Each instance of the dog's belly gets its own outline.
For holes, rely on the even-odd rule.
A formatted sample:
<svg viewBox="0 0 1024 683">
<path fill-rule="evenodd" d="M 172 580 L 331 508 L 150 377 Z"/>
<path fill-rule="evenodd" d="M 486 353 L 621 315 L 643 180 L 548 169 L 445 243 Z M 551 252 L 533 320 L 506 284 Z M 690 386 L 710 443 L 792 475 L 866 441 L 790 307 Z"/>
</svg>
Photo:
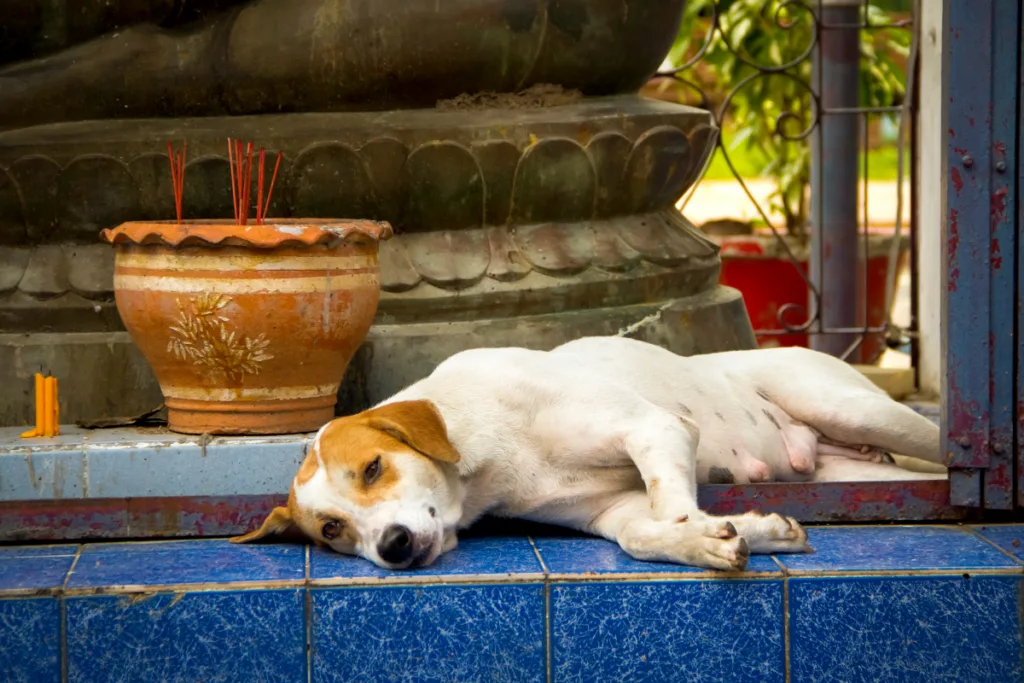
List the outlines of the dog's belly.
<svg viewBox="0 0 1024 683">
<path fill-rule="evenodd" d="M 797 422 L 768 399 L 748 377 L 732 370 L 729 364 L 710 356 L 695 358 L 680 357 L 660 348 L 617 339 L 590 338 L 559 347 L 553 353 L 571 353 L 595 372 L 630 388 L 652 403 L 672 413 L 693 419 L 701 431 L 696 455 L 698 483 L 745 483 L 769 481 L 808 481 L 813 475 L 815 435 L 810 428 Z M 793 468 L 794 461 L 806 465 L 801 472 Z M 802 458 L 792 457 L 795 450 Z"/>
<path fill-rule="evenodd" d="M 572 470 L 547 469 L 538 477 L 534 478 L 535 484 L 527 488 L 521 488 L 513 498 L 506 498 L 505 502 L 491 510 L 491 514 L 543 522 L 578 525 L 589 523 L 592 509 L 604 509 L 603 501 L 629 491 L 644 490 L 645 486 L 638 470 L 632 465 L 606 467 L 584 467 Z"/>
</svg>

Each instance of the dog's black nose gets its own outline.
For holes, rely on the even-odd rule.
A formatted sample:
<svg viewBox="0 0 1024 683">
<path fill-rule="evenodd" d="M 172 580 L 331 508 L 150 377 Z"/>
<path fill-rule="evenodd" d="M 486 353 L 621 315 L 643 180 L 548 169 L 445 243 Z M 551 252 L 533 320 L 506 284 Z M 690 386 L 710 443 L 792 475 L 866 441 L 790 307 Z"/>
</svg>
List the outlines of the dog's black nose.
<svg viewBox="0 0 1024 683">
<path fill-rule="evenodd" d="M 413 554 L 413 547 L 411 533 L 406 527 L 399 525 L 392 525 L 384 530 L 377 547 L 378 555 L 386 562 L 390 564 L 401 564 L 409 560 Z"/>
</svg>

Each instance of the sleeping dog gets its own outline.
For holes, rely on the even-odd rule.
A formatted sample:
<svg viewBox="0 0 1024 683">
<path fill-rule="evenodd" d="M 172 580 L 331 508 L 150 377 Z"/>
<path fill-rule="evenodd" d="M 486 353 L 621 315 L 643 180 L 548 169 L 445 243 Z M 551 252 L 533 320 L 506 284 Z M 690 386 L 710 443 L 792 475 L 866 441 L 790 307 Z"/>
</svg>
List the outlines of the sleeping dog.
<svg viewBox="0 0 1024 683">
<path fill-rule="evenodd" d="M 457 545 L 457 533 L 485 514 L 526 519 L 569 527 L 614 540 L 633 558 L 729 570 L 744 570 L 750 553 L 791 553 L 809 551 L 806 532 L 793 518 L 756 512 L 714 517 L 697 509 L 697 483 L 740 483 L 778 481 L 901 480 L 935 477 L 899 468 L 885 457 L 890 452 L 939 463 L 939 429 L 931 421 L 892 399 L 847 364 L 831 356 L 800 348 L 779 348 L 681 357 L 652 344 L 612 336 L 575 340 L 546 353 L 518 348 L 478 349 L 458 353 L 439 365 L 432 374 L 368 411 L 330 421 L 317 434 L 291 486 L 287 506 L 274 509 L 258 530 L 232 540 L 243 543 L 297 528 L 316 543 L 394 569 L 425 566 Z"/>
</svg>

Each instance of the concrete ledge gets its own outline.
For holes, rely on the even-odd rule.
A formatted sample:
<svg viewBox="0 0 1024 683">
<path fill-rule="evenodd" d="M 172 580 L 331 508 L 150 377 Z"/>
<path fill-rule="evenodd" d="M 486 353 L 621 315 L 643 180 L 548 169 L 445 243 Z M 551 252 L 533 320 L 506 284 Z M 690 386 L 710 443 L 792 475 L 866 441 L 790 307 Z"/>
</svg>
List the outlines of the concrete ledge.
<svg viewBox="0 0 1024 683">
<path fill-rule="evenodd" d="M 0 428 L 0 501 L 55 501 L 75 499 L 160 498 L 266 496 L 287 492 L 292 478 L 301 463 L 310 435 L 205 439 L 172 433 L 164 429 L 132 429 L 86 430 L 65 426 L 59 438 L 19 439 L 20 428 Z"/>
</svg>

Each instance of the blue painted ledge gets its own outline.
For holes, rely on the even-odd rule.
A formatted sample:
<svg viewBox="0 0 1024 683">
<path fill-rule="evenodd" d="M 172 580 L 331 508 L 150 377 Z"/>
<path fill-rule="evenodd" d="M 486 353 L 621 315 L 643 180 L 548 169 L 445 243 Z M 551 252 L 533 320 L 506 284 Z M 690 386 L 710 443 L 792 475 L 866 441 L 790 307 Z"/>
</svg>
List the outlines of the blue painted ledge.
<svg viewBox="0 0 1024 683">
<path fill-rule="evenodd" d="M 982 527 L 908 526 L 815 527 L 810 532 L 816 554 L 755 558 L 745 574 L 733 575 L 630 560 L 614 544 L 539 528 L 537 536 L 472 536 L 426 571 L 383 572 L 367 562 L 300 545 L 233 546 L 220 539 L 0 547 L 0 668 L 4 681 L 317 681 L 786 681 L 820 681 L 1008 682 L 1022 680 L 1021 582 L 1024 578 L 1024 525 Z"/>
</svg>

